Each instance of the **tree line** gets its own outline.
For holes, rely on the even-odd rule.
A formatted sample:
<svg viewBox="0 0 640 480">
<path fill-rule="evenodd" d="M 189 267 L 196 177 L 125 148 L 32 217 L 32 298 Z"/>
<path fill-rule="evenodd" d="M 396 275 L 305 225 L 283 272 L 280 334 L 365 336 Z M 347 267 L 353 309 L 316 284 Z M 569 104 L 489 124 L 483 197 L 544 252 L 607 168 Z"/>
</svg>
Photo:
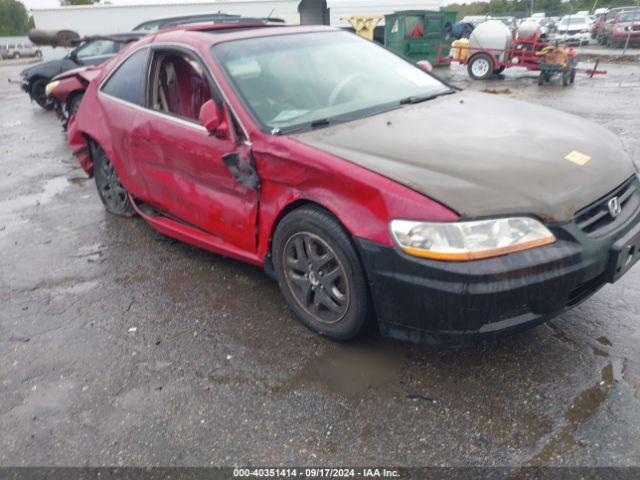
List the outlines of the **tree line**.
<svg viewBox="0 0 640 480">
<path fill-rule="evenodd" d="M 17 0 L 0 0 L 0 36 L 25 36 L 29 29 L 34 27 L 33 20 L 29 15 L 23 3 Z M 100 0 L 60 0 L 60 5 L 83 5 L 96 3 Z"/>
<path fill-rule="evenodd" d="M 639 0 L 505 0 L 491 0 L 462 4 L 455 3 L 444 6 L 442 10 L 458 12 L 458 20 L 468 15 L 483 15 L 527 17 L 533 12 L 546 12 L 548 16 L 560 16 L 586 10 L 591 11 L 603 7 L 613 7 L 639 4 Z M 33 19 L 29 17 L 25 7 L 19 0 L 0 0 L 0 36 L 18 36 L 25 35 L 29 29 L 33 27 Z M 96 3 L 100 0 L 60 0 L 60 5 L 82 5 Z"/>
<path fill-rule="evenodd" d="M 458 11 L 458 20 L 468 15 L 514 16 L 520 18 L 527 17 L 536 12 L 545 12 L 547 16 L 561 16 L 583 11 L 592 12 L 596 9 L 605 7 L 609 8 L 639 4 L 639 0 L 521 0 L 491 0 L 469 3 L 457 3 L 449 4 L 441 9 L 448 11 Z"/>
</svg>

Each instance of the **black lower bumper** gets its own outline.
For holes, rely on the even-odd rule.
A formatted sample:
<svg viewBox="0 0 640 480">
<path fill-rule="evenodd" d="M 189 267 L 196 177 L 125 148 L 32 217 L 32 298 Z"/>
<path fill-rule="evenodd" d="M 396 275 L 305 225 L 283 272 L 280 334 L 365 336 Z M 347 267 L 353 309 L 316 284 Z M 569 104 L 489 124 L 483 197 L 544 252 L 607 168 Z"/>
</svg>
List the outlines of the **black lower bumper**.
<svg viewBox="0 0 640 480">
<path fill-rule="evenodd" d="M 422 259 L 408 255 L 398 249 L 360 239 L 357 243 L 367 274 L 380 328 L 383 335 L 403 340 L 424 343 L 465 343 L 500 333 L 521 330 L 546 321 L 579 304 L 607 283 L 617 281 L 640 257 L 640 211 L 617 231 L 600 238 L 590 238 L 572 224 L 551 227 L 558 240 L 553 244 L 496 258 L 467 262 L 447 262 Z"/>
</svg>

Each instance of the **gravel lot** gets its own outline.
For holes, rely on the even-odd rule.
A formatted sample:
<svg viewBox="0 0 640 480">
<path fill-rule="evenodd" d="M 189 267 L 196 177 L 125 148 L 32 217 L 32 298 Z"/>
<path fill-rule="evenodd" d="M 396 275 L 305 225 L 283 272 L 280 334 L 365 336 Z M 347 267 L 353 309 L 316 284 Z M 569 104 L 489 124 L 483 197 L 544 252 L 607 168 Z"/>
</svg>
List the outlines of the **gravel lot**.
<svg viewBox="0 0 640 480">
<path fill-rule="evenodd" d="M 117 219 L 105 213 L 94 189 L 70 153 L 55 113 L 42 111 L 8 78 L 17 76 L 22 66 L 0 63 L 0 433 L 0 465 L 245 465 L 249 464 L 308 465 L 640 465 L 640 266 L 571 312 L 533 330 L 492 343 L 457 349 L 406 345 L 372 335 L 345 346 L 315 336 L 293 319 L 275 285 L 261 270 L 161 237 L 140 219 Z M 590 80 L 579 76 L 574 87 L 562 88 L 559 82 L 540 88 L 532 76 L 516 71 L 499 80 L 472 84 L 461 67 L 440 72 L 455 84 L 548 105 L 589 118 L 620 135 L 636 161 L 640 161 L 640 65 L 605 65 L 610 74 Z"/>
</svg>

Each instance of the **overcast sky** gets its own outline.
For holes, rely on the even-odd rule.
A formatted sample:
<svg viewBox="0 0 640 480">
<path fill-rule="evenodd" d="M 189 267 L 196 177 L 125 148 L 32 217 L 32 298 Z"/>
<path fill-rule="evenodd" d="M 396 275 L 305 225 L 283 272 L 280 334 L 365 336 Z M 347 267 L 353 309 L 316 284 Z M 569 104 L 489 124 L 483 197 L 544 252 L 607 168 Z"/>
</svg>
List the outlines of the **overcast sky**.
<svg viewBox="0 0 640 480">
<path fill-rule="evenodd" d="M 29 10 L 33 8 L 47 8 L 56 7 L 60 5 L 59 0 L 20 0 L 26 7 Z M 174 0 L 170 2 L 167 0 L 111 0 L 111 4 L 132 4 L 155 3 L 179 3 L 180 0 Z M 189 3 L 194 3 L 210 1 L 212 0 L 190 0 Z"/>
<path fill-rule="evenodd" d="M 33 8 L 50 8 L 60 6 L 59 0 L 20 0 L 26 7 L 29 10 Z M 111 0 L 111 3 L 115 5 L 129 4 L 160 3 L 180 3 L 180 0 Z M 208 2 L 212 0 L 189 0 L 189 3 Z M 443 4 L 450 3 L 455 0 L 445 0 Z M 462 0 L 462 3 L 468 3 L 473 0 Z"/>
</svg>

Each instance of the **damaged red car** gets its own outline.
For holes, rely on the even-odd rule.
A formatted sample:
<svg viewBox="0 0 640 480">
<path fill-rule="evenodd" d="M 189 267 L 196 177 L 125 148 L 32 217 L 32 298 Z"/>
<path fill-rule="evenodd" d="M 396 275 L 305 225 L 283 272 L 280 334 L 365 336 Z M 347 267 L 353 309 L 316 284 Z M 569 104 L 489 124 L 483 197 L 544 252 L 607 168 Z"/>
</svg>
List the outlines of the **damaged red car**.
<svg viewBox="0 0 640 480">
<path fill-rule="evenodd" d="M 352 339 L 372 323 L 386 336 L 415 341 L 460 342 L 537 325 L 580 303 L 608 282 L 616 282 L 640 257 L 640 185 L 634 164 L 615 135 L 587 121 L 555 110 L 479 93 L 461 92 L 387 50 L 350 33 L 323 27 L 270 27 L 212 32 L 183 30 L 153 34 L 128 47 L 92 81 L 68 131 L 69 141 L 87 172 L 94 175 L 98 193 L 108 212 L 128 217 L 137 213 L 157 231 L 208 250 L 263 267 L 275 277 L 292 311 L 308 327 L 335 340 Z"/>
</svg>

